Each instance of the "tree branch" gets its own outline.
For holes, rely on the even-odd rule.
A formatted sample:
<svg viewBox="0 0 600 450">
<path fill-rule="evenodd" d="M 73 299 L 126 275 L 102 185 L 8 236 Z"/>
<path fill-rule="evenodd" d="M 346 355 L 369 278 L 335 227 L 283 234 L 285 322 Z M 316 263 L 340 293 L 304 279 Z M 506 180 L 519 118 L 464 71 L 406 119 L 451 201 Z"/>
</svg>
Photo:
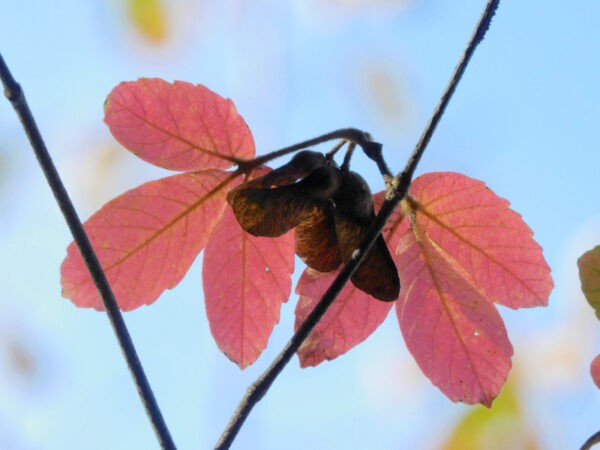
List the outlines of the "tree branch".
<svg viewBox="0 0 600 450">
<path fill-rule="evenodd" d="M 588 450 L 592 448 L 596 444 L 600 443 L 600 431 L 598 431 L 587 439 L 585 443 L 581 446 L 580 450 Z"/>
<path fill-rule="evenodd" d="M 28 137 L 42 170 L 52 191 L 100 295 L 110 322 L 126 361 L 144 407 L 153 427 L 158 440 L 163 449 L 172 449 L 176 448 L 150 386 L 124 321 L 106 277 L 74 207 L 55 167 L 20 86 L 13 77 L 0 53 L 0 78 L 3 84 L 5 97 L 9 100 L 16 112 Z"/>
<path fill-rule="evenodd" d="M 215 449 L 222 450 L 229 448 L 252 409 L 265 395 L 276 378 L 313 329 L 359 266 L 381 232 L 386 222 L 402 199 L 406 196 L 416 167 L 427 146 L 434 131 L 468 64 L 475 49 L 483 39 L 500 0 L 489 0 L 471 38 L 454 72 L 405 168 L 392 182 L 393 187 L 390 191 L 376 218 L 369 228 L 358 250 L 343 268 L 325 294 L 280 353 L 266 370 L 255 382 L 250 385 L 216 445 Z M 384 172 L 390 172 L 383 162 Z"/>
<path fill-rule="evenodd" d="M 412 177 L 420 159 L 445 111 L 448 104 L 469 63 L 476 48 L 482 41 L 490 25 L 499 4 L 500 0 L 488 0 L 486 6 L 460 59 L 428 123 L 415 147 L 403 172 L 409 176 L 406 179 L 409 184 L 412 179 Z"/>
</svg>

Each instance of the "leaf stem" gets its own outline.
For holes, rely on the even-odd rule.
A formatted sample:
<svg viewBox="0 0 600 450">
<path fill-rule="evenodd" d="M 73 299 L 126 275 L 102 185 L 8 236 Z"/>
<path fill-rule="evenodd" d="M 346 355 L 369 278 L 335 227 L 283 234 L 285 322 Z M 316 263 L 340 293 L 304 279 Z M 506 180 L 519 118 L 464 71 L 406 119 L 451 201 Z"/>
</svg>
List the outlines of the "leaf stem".
<svg viewBox="0 0 600 450">
<path fill-rule="evenodd" d="M 1 54 L 0 55 L 0 75 L 4 88 L 4 94 L 15 110 L 20 120 L 43 172 L 89 271 L 101 297 L 110 322 L 126 361 L 144 407 L 153 427 L 158 440 L 163 449 L 172 449 L 176 448 L 150 386 L 128 331 L 109 284 L 91 244 L 48 151 L 25 97 L 23 90 L 13 77 Z"/>
<path fill-rule="evenodd" d="M 588 450 L 592 448 L 596 444 L 600 443 L 600 431 L 598 431 L 587 439 L 585 443 L 581 446 L 580 450 Z"/>
<path fill-rule="evenodd" d="M 222 450 L 229 448 L 253 407 L 263 398 L 276 378 L 331 305 L 344 286 L 350 279 L 380 234 L 386 222 L 402 199 L 406 196 L 415 170 L 446 107 L 456 88 L 475 49 L 483 39 L 500 0 L 489 0 L 470 40 L 462 55 L 460 60 L 424 131 L 406 165 L 405 169 L 395 177 L 391 193 L 383 204 L 377 216 L 367 231 L 359 248 L 345 265 L 313 310 L 269 367 L 249 387 L 216 445 L 215 449 Z M 380 167 L 381 172 L 389 175 L 389 169 Z M 346 137 L 337 134 L 332 137 Z M 377 162 L 377 154 L 373 159 Z M 384 166 L 383 158 L 379 158 Z"/>
</svg>

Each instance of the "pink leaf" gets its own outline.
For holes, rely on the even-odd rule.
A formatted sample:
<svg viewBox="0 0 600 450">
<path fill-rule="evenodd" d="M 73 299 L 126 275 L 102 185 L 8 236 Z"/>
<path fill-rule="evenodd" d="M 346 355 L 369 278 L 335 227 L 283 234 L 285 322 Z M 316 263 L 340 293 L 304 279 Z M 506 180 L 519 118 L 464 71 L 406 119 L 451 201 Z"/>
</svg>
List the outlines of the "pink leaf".
<svg viewBox="0 0 600 450">
<path fill-rule="evenodd" d="M 243 231 L 236 219 L 231 208 L 228 207 L 210 239 L 205 250 L 203 268 L 203 283 L 206 309 L 211 331 L 220 349 L 243 369 L 256 360 L 265 347 L 273 329 L 279 320 L 281 304 L 288 299 L 291 288 L 290 276 L 294 268 L 294 242 L 293 231 L 276 238 L 255 237 Z"/>
<path fill-rule="evenodd" d="M 159 79 L 142 79 L 137 81 L 120 83 L 109 95 L 105 104 L 105 121 L 115 138 L 125 147 L 141 158 L 153 164 L 167 169 L 183 171 L 193 171 L 210 168 L 226 169 L 241 160 L 251 159 L 255 152 L 253 139 L 249 129 L 231 101 L 222 97 L 203 86 L 177 81 L 171 84 Z"/>
<path fill-rule="evenodd" d="M 417 202 L 411 209 L 416 210 L 416 223 L 419 229 L 426 230 L 429 240 L 453 257 L 454 263 L 461 266 L 467 277 L 492 301 L 514 308 L 546 305 L 553 286 L 549 268 L 544 259 L 541 248 L 532 238 L 533 233 L 518 214 L 509 208 L 509 202 L 497 196 L 482 182 L 457 173 L 426 173 L 413 181 L 409 195 Z"/>
<path fill-rule="evenodd" d="M 326 360 L 331 360 L 350 350 L 368 337 L 383 321 L 393 303 L 376 301 L 363 291 L 355 288 L 352 284 L 348 283 L 302 345 L 298 352 L 301 367 L 315 366 Z M 298 283 L 296 291 L 300 296 L 295 312 L 296 316 L 295 326 L 296 330 L 311 312 L 336 277 L 338 272 L 321 273 L 310 268 L 305 270 Z M 384 229 L 383 234 L 385 238 L 389 238 L 390 249 L 395 248 L 400 237 L 398 225 L 408 221 L 400 222 L 401 213 L 398 209 Z M 379 210 L 384 197 L 384 191 L 374 195 L 375 210 Z"/>
<path fill-rule="evenodd" d="M 180 174 L 144 184 L 123 194 L 106 204 L 87 221 L 84 225 L 107 276 L 121 309 L 129 310 L 154 302 L 165 289 L 174 287 L 182 278 L 197 255 L 205 245 L 225 207 L 226 187 L 235 176 L 219 170 L 208 170 L 200 172 Z M 77 306 L 103 309 L 99 296 L 75 244 L 71 243 L 67 250 L 67 256 L 61 267 L 63 296 L 71 299 Z"/>
<path fill-rule="evenodd" d="M 342 291 L 298 350 L 301 367 L 315 366 L 325 360 L 331 360 L 346 352 L 364 340 L 382 323 L 392 306 L 393 302 L 384 302 L 376 300 L 354 286 L 348 282 Z M 324 274 L 309 268 L 303 272 L 295 290 L 300 296 L 296 309 L 295 331 L 301 324 L 312 311 L 324 293 L 337 275 L 337 271 Z"/>
<path fill-rule="evenodd" d="M 453 401 L 461 401 L 471 404 L 479 402 L 489 406 L 498 394 L 506 379 L 511 366 L 512 347 L 508 339 L 502 320 L 493 304 L 488 301 L 482 293 L 467 281 L 469 277 L 454 259 L 430 239 L 426 231 L 418 229 L 419 237 L 412 233 L 405 234 L 400 243 L 397 262 L 403 284 L 397 306 L 397 315 L 406 344 L 423 372 Z"/>
<path fill-rule="evenodd" d="M 590 367 L 590 372 L 593 380 L 596 386 L 600 389 L 600 354 L 593 359 L 593 360 Z"/>
</svg>

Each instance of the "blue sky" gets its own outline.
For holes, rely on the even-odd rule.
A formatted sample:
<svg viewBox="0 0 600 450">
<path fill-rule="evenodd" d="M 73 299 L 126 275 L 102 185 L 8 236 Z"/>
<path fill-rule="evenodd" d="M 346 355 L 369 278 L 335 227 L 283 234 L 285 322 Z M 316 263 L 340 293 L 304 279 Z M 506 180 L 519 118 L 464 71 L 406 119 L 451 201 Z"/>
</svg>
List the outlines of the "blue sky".
<svg viewBox="0 0 600 450">
<path fill-rule="evenodd" d="M 259 154 L 344 126 L 366 129 L 384 144 L 385 157 L 394 170 L 401 169 L 440 95 L 483 7 L 483 2 L 452 2 L 443 0 L 351 1 L 347 0 L 171 1 L 167 7 L 173 26 L 166 42 L 151 45 L 133 29 L 121 2 L 57 2 L 8 2 L 0 18 L 0 51 L 25 91 L 49 148 L 81 215 L 85 218 L 106 201 L 138 183 L 166 175 L 119 148 L 102 122 L 102 104 L 109 91 L 121 81 L 150 76 L 201 83 L 234 101 L 255 135 Z M 600 242 L 600 208 L 597 187 L 600 171 L 597 132 L 600 98 L 599 86 L 600 3 L 592 1 L 502 2 L 485 41 L 477 52 L 417 171 L 457 171 L 485 181 L 499 195 L 508 199 L 534 231 L 554 274 L 555 288 L 548 308 L 517 311 L 501 310 L 515 349 L 513 376 L 526 420 L 544 449 L 576 448 L 599 427 L 600 395 L 588 375 L 588 363 L 600 350 L 599 325 L 579 292 L 575 258 Z M 3 449 L 155 448 L 156 444 L 104 314 L 79 309 L 61 297 L 58 270 L 70 238 L 9 103 L 0 100 L 0 445 Z M 394 314 L 362 345 L 336 360 L 311 369 L 300 369 L 294 359 L 251 415 L 234 446 L 240 449 L 323 448 L 436 449 L 469 407 L 452 404 L 421 374 L 404 346 Z M 291 335 L 295 294 L 282 309 L 282 318 L 259 362 L 242 372 L 217 350 L 208 330 L 202 297 L 200 256 L 178 288 L 167 292 L 154 304 L 124 315 L 167 421 L 180 448 L 212 448 L 245 389 L 266 366 Z M 383 186 L 374 166 L 360 155 L 354 163 L 377 191 Z"/>
</svg>

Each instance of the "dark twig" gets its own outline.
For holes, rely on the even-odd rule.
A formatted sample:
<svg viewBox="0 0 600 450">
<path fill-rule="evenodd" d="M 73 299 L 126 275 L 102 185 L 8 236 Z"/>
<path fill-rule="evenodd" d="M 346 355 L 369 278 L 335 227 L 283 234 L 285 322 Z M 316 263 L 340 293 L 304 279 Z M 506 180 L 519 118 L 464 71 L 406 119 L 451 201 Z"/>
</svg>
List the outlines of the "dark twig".
<svg viewBox="0 0 600 450">
<path fill-rule="evenodd" d="M 359 266 L 381 232 L 386 222 L 398 204 L 407 194 L 413 174 L 434 130 L 438 123 L 476 47 L 482 40 L 500 0 L 490 0 L 487 4 L 473 35 L 462 56 L 428 124 L 406 165 L 405 169 L 394 179 L 394 186 L 364 238 L 357 252 L 353 253 L 353 258 L 345 265 L 309 316 L 304 321 L 291 339 L 269 367 L 255 382 L 250 385 L 220 438 L 215 448 L 221 450 L 229 448 L 244 422 L 252 409 L 264 396 L 276 378 L 324 314 L 328 308 Z"/>
<path fill-rule="evenodd" d="M 381 144 L 372 141 L 370 134 L 354 128 L 346 128 L 333 131 L 320 136 L 280 149 L 247 161 L 238 161 L 238 171 L 246 172 L 270 161 L 302 149 L 336 139 L 342 139 L 346 141 L 352 142 L 361 147 L 366 154 L 371 154 L 374 152 L 373 148 L 381 148 Z"/>
<path fill-rule="evenodd" d="M 467 66 L 476 48 L 483 39 L 499 4 L 500 0 L 488 0 L 487 4 L 469 41 L 453 73 L 451 78 L 418 142 L 415 147 L 403 172 L 408 174 L 404 181 L 409 184 L 420 159 L 432 136 Z"/>
<path fill-rule="evenodd" d="M 88 238 L 51 158 L 19 84 L 14 79 L 1 55 L 0 56 L 0 75 L 4 88 L 4 94 L 11 103 L 17 114 L 28 137 L 43 172 L 61 210 L 101 297 L 109 319 L 125 358 L 143 404 L 160 444 L 163 449 L 172 449 L 176 448 L 146 377 L 144 371 L 109 284 Z"/>
<path fill-rule="evenodd" d="M 600 431 L 598 431 L 586 440 L 586 442 L 581 446 L 580 450 L 588 450 L 592 448 L 596 444 L 600 443 Z"/>
</svg>

